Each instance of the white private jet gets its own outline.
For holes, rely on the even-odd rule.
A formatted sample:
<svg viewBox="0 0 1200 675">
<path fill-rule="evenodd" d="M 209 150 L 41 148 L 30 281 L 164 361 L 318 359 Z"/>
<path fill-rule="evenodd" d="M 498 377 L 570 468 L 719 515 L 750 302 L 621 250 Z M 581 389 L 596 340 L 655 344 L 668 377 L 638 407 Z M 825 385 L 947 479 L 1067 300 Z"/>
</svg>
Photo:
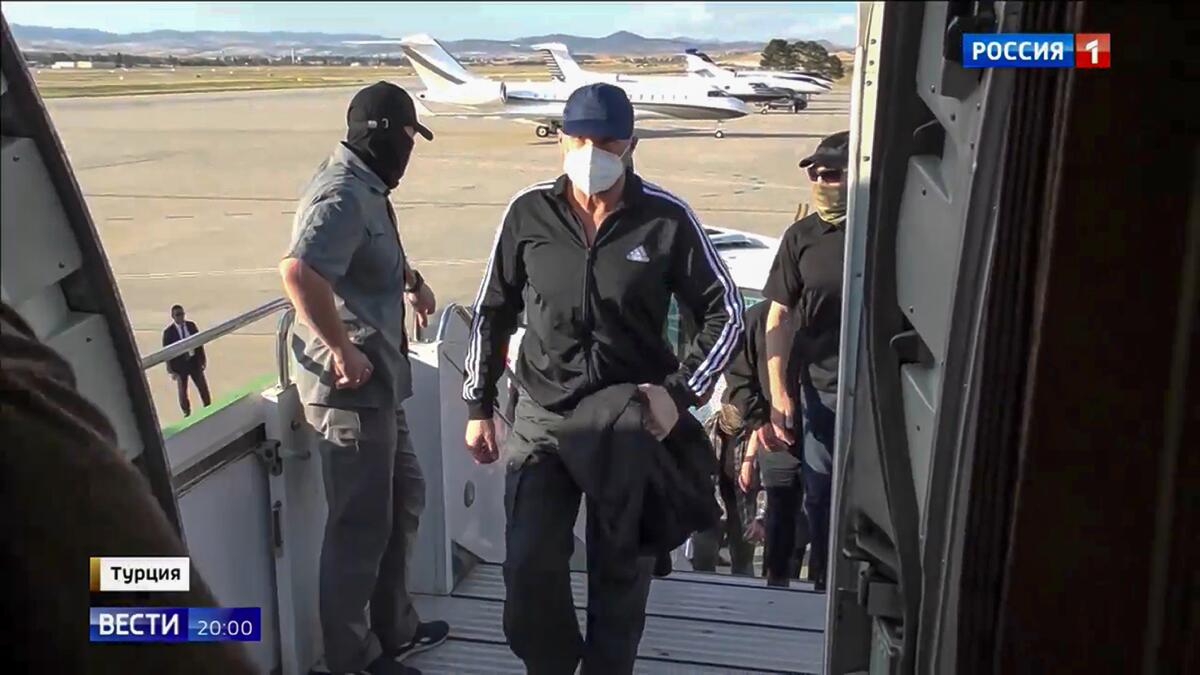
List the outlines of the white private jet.
<svg viewBox="0 0 1200 675">
<path fill-rule="evenodd" d="M 686 67 L 690 76 L 709 81 L 723 90 L 730 91 L 741 83 L 754 83 L 775 90 L 787 91 L 795 99 L 807 102 L 809 96 L 828 92 L 832 87 L 832 81 L 816 73 L 766 70 L 734 70 L 717 64 L 706 54 L 695 49 L 690 49 L 685 52 Z"/>
<path fill-rule="evenodd" d="M 507 118 L 537 122 L 537 137 L 547 137 L 559 128 L 564 104 L 570 93 L 583 82 L 556 81 L 546 82 L 507 82 L 479 76 L 469 71 L 434 38 L 422 34 L 402 38 L 398 43 L 427 89 L 416 96 L 431 114 Z M 661 82 L 616 82 L 626 91 L 634 107 L 636 119 L 715 120 L 718 126 L 714 133 L 715 138 L 724 138 L 722 121 L 743 117 L 751 112 L 744 102 L 714 87 L 693 81 Z"/>
<path fill-rule="evenodd" d="M 544 43 L 534 45 L 530 48 L 541 53 L 548 70 L 554 79 L 568 84 L 598 82 L 609 82 L 622 86 L 633 83 L 667 85 L 695 84 L 699 78 L 691 75 L 652 75 L 648 76 L 589 71 L 580 67 L 566 46 L 561 43 Z M 726 81 L 704 83 L 746 103 L 762 103 L 794 98 L 795 93 L 792 89 L 772 87 L 755 80 L 730 78 Z"/>
</svg>

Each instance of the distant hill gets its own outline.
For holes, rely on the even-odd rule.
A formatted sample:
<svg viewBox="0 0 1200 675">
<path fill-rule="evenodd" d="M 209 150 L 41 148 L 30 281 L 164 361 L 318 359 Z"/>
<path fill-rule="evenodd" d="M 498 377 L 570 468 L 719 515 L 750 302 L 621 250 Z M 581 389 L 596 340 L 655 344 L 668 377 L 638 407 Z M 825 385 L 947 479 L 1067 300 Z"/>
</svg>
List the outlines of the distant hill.
<svg viewBox="0 0 1200 675">
<path fill-rule="evenodd" d="M 228 31 L 185 31 L 165 30 L 131 33 L 114 33 L 90 29 L 57 28 L 14 24 L 10 26 L 19 47 L 25 51 L 114 52 L 155 56 L 214 56 L 223 53 L 231 55 L 285 55 L 294 50 L 301 55 L 371 53 L 379 48 L 343 44 L 348 41 L 377 40 L 382 36 L 367 34 L 347 34 Z"/>
<path fill-rule="evenodd" d="M 562 42 L 573 52 L 584 54 L 646 55 L 677 54 L 688 48 L 731 51 L 759 50 L 764 46 L 764 42 L 751 41 L 717 42 L 686 37 L 662 38 L 649 38 L 627 31 L 620 31 L 598 39 L 564 34 L 552 34 L 519 38 L 509 42 L 474 40 L 454 41 L 445 43 L 448 49 L 455 52 L 468 50 L 467 44 L 489 43 L 495 46 L 492 51 L 503 51 L 504 46 L 515 44 L 525 48 L 531 45 L 544 42 Z"/>
<path fill-rule="evenodd" d="M 183 31 L 165 30 L 131 33 L 114 33 L 93 29 L 59 28 L 13 24 L 11 28 L 19 47 L 25 51 L 51 52 L 104 53 L 118 52 L 150 56 L 179 56 L 208 57 L 221 55 L 258 56 L 284 56 L 294 51 L 299 56 L 368 56 L 399 52 L 398 46 L 380 45 L 353 45 L 346 42 L 387 40 L 396 37 L 367 34 L 336 34 L 313 32 Z M 579 54 L 649 55 L 677 54 L 688 48 L 716 51 L 757 51 L 764 43 L 751 41 L 719 42 L 682 37 L 668 38 L 649 38 L 627 31 L 621 31 L 599 38 L 559 34 L 524 37 L 511 40 L 468 39 L 443 42 L 447 49 L 456 55 L 489 57 L 528 56 L 529 46 L 541 42 L 560 42 Z M 832 51 L 838 48 L 825 41 L 819 41 Z"/>
</svg>

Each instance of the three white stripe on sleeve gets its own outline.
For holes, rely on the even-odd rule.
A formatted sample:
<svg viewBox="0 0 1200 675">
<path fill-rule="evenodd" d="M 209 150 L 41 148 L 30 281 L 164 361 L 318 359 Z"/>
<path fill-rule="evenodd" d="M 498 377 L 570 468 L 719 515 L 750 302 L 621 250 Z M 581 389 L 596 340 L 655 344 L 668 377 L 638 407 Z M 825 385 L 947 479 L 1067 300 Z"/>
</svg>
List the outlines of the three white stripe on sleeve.
<svg viewBox="0 0 1200 675">
<path fill-rule="evenodd" d="M 463 399 L 469 401 L 479 401 L 482 396 L 482 384 L 478 379 L 484 356 L 482 352 L 481 317 L 480 308 L 493 272 L 495 258 L 498 253 L 499 244 L 504 225 L 513 206 L 518 199 L 529 192 L 552 188 L 554 181 L 534 184 L 518 191 L 508 203 L 504 210 L 495 233 L 491 252 L 477 294 L 473 303 L 473 315 L 467 352 L 464 362 L 464 384 L 462 392 Z"/>
<path fill-rule="evenodd" d="M 664 198 L 681 207 L 696 230 L 707 261 L 723 287 L 723 299 L 729 318 L 707 356 L 688 380 L 688 385 L 697 397 L 702 397 L 724 370 L 737 347 L 737 339 L 744 329 L 743 303 L 737 287 L 695 214 L 687 203 L 659 186 L 644 181 L 645 190 L 651 194 Z"/>
</svg>

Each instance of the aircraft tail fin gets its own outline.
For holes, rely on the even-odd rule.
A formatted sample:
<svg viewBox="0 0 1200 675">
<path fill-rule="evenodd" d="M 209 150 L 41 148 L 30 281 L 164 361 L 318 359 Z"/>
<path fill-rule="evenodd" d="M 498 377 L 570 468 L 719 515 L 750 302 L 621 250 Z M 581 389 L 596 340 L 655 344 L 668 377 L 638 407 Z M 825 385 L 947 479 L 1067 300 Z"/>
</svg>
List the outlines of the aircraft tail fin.
<svg viewBox="0 0 1200 675">
<path fill-rule="evenodd" d="M 548 70 L 554 79 L 564 82 L 576 82 L 586 79 L 583 71 L 571 55 L 569 50 L 563 43 L 544 43 L 534 45 L 530 48 L 541 53 Z"/>
<path fill-rule="evenodd" d="M 429 89 L 442 89 L 482 79 L 469 71 L 435 39 L 428 35 L 421 34 L 405 37 L 400 42 L 401 48 L 425 86 Z"/>
<path fill-rule="evenodd" d="M 690 73 L 697 73 L 706 77 L 717 77 L 728 74 L 728 70 L 719 66 L 706 54 L 695 49 L 686 49 L 685 54 L 686 69 Z"/>
</svg>

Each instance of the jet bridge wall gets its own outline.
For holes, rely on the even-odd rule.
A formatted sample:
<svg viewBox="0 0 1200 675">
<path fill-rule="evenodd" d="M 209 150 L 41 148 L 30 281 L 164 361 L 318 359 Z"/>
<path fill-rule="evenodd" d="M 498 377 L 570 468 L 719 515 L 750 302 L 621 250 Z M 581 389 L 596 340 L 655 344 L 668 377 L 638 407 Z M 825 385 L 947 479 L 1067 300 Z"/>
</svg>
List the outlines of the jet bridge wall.
<svg viewBox="0 0 1200 675">
<path fill-rule="evenodd" d="M 145 473 L 158 502 L 171 522 L 178 528 L 178 513 L 171 489 L 159 427 L 140 365 L 134 339 L 108 262 L 67 157 L 6 20 L 0 17 L 0 117 L 3 121 L 0 156 L 4 168 L 0 175 L 0 297 L 30 323 L 37 337 L 62 355 L 73 367 L 80 393 L 102 410 L 115 429 L 121 451 Z"/>
</svg>

